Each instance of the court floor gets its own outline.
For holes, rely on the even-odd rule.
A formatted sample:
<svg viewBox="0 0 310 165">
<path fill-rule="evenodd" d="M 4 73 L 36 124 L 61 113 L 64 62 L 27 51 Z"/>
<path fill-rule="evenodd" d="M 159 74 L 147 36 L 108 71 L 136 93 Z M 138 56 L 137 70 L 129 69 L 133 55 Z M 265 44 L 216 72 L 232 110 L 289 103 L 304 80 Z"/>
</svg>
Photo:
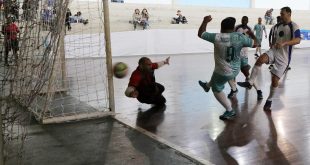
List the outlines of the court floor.
<svg viewBox="0 0 310 165">
<path fill-rule="evenodd" d="M 170 64 L 155 71 L 157 81 L 166 87 L 164 94 L 167 100 L 166 107 L 158 111 L 151 109 L 150 105 L 142 104 L 131 98 L 127 98 L 124 94 L 130 75 L 122 79 L 114 79 L 116 107 L 116 118 L 132 126 L 145 129 L 158 137 L 190 154 L 214 164 L 310 164 L 310 119 L 309 103 L 310 97 L 310 58 L 308 54 L 310 49 L 294 49 L 291 68 L 281 79 L 279 89 L 274 98 L 271 113 L 263 112 L 263 106 L 269 93 L 270 79 L 270 73 L 266 64 L 262 67 L 260 80 L 264 97 L 263 101 L 257 101 L 255 89 L 248 90 L 238 87 L 239 92 L 236 97 L 231 100 L 233 106 L 237 111 L 237 118 L 232 121 L 223 121 L 218 118 L 224 111 L 223 107 L 217 102 L 212 92 L 206 93 L 198 84 L 198 80 L 210 80 L 214 66 L 213 54 L 199 54 L 171 55 Z M 114 62 L 121 61 L 127 63 L 131 73 L 137 66 L 139 55 L 134 57 L 117 57 L 113 59 Z M 164 60 L 168 55 L 149 56 L 152 61 Z M 250 51 L 249 62 L 252 66 L 255 61 L 254 52 Z M 237 81 L 245 81 L 242 74 L 237 76 Z M 225 90 L 226 94 L 230 93 L 230 88 L 226 85 Z"/>
</svg>

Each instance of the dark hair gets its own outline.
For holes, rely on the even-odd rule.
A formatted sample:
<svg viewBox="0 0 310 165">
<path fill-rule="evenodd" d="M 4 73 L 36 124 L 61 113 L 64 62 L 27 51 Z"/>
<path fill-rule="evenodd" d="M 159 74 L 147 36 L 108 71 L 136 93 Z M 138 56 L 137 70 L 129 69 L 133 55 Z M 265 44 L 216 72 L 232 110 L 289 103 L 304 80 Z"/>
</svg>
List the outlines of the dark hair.
<svg viewBox="0 0 310 165">
<path fill-rule="evenodd" d="M 228 17 L 224 19 L 223 19 L 221 23 L 221 30 L 233 30 L 235 26 L 236 20 L 234 17 Z"/>
<path fill-rule="evenodd" d="M 284 12 L 291 13 L 292 12 L 290 8 L 291 7 L 286 6 L 286 7 L 281 8 L 281 11 L 286 11 Z"/>
<path fill-rule="evenodd" d="M 151 60 L 149 58 L 145 57 L 141 57 L 139 60 L 138 64 L 140 65 L 145 64 L 143 63 L 147 60 Z"/>
<path fill-rule="evenodd" d="M 242 19 L 248 19 L 248 17 L 247 16 L 243 16 Z"/>
</svg>

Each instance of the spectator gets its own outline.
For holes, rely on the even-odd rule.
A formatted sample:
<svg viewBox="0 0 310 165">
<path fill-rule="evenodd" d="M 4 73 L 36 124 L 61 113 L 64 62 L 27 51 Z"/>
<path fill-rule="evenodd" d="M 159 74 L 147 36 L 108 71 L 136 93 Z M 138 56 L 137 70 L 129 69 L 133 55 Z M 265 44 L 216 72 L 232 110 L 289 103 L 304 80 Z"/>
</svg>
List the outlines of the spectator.
<svg viewBox="0 0 310 165">
<path fill-rule="evenodd" d="M 65 21 L 65 25 L 68 29 L 69 32 L 71 29 L 70 16 L 72 16 L 71 12 L 69 8 L 67 8 Z"/>
<path fill-rule="evenodd" d="M 149 15 L 147 9 L 144 8 L 141 13 L 141 25 L 143 26 L 143 30 L 147 28 L 148 25 L 149 27 L 149 20 L 148 22 L 149 18 Z"/>
<path fill-rule="evenodd" d="M 84 19 L 82 16 L 82 14 L 79 10 L 74 16 L 70 16 L 70 23 L 83 23 L 84 25 L 88 24 L 88 19 Z"/>
<path fill-rule="evenodd" d="M 0 20 L 3 20 L 3 0 L 0 0 Z"/>
<path fill-rule="evenodd" d="M 34 20 L 36 17 L 36 11 L 38 8 L 38 4 L 34 4 L 36 3 L 29 0 L 24 0 L 23 3 L 22 7 L 23 11 L 23 13 L 22 18 L 27 21 L 32 20 Z"/>
<path fill-rule="evenodd" d="M 132 22 L 134 26 L 134 30 L 136 30 L 137 24 L 141 24 L 141 20 L 142 18 L 140 14 L 140 10 L 139 9 L 135 9 L 133 15 L 132 16 L 133 22 Z"/>
<path fill-rule="evenodd" d="M 47 4 L 49 8 L 50 7 L 54 8 L 55 4 L 55 0 L 47 0 Z"/>
<path fill-rule="evenodd" d="M 7 24 L 2 27 L 3 28 L 2 31 L 4 35 L 4 39 L 5 53 L 5 64 L 8 65 L 8 55 L 11 50 L 13 50 L 13 54 L 15 58 L 15 61 L 17 61 L 18 57 L 17 52 L 19 48 L 18 44 L 18 40 L 17 33 L 19 33 L 19 29 L 15 23 L 15 18 L 12 16 L 7 18 Z"/>
<path fill-rule="evenodd" d="M 43 4 L 43 9 L 41 11 L 41 19 L 43 23 L 43 26 L 45 30 L 50 28 L 52 24 L 53 18 L 53 13 L 51 9 L 49 8 L 47 4 L 45 4 L 44 6 Z"/>
<path fill-rule="evenodd" d="M 170 64 L 169 63 L 170 56 L 163 61 L 158 62 L 154 63 L 148 58 L 146 57 L 142 57 L 141 59 L 140 57 L 138 64 L 139 64 L 135 71 L 132 73 L 128 86 L 124 94 L 128 97 L 136 98 L 139 102 L 148 104 L 152 104 L 160 106 L 164 105 L 166 102 L 166 100 L 162 94 L 165 89 L 164 86 L 156 82 L 155 79 L 154 70 L 166 64 Z"/>
<path fill-rule="evenodd" d="M 272 25 L 273 23 L 273 17 L 272 16 L 273 8 L 272 8 L 268 10 L 267 10 L 265 14 L 265 17 L 266 23 L 264 24 L 268 25 L 268 24 Z"/>
<path fill-rule="evenodd" d="M 182 15 L 181 10 L 177 10 L 177 15 L 176 13 L 177 17 L 174 17 L 172 21 L 173 24 L 179 24 L 181 21 L 182 24 L 186 24 L 188 22 L 185 16 Z"/>
<path fill-rule="evenodd" d="M 15 17 L 14 20 L 17 21 L 18 21 L 19 17 L 19 3 L 15 0 L 10 1 L 12 2 L 4 1 L 2 2 L 6 4 L 4 9 L 5 17 L 10 17 L 8 16 L 12 17 L 9 15 L 13 15 Z"/>
</svg>

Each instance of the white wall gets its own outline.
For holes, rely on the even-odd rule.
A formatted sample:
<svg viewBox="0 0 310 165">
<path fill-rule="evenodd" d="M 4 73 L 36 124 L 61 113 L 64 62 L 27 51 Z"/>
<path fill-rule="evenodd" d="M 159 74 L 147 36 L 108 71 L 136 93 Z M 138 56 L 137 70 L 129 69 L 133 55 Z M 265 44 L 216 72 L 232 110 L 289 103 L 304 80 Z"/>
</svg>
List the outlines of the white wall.
<svg viewBox="0 0 310 165">
<path fill-rule="evenodd" d="M 295 10 L 309 10 L 310 4 L 310 0 L 256 0 L 255 3 L 255 8 L 270 8 L 279 9 L 283 7 L 288 6 L 294 11 Z"/>
<path fill-rule="evenodd" d="M 145 30 L 122 32 L 115 32 L 111 34 L 112 56 L 124 56 L 147 55 L 158 55 L 181 54 L 189 54 L 202 53 L 213 52 L 213 44 L 212 44 L 201 39 L 197 36 L 198 29 L 153 29 L 149 30 Z M 83 35 L 66 35 L 65 40 L 66 54 L 66 58 L 73 58 L 96 57 L 104 57 L 104 38 L 103 34 L 87 34 Z M 299 48 L 310 47 L 310 41 L 302 40 L 301 44 L 300 44 L 295 47 Z M 268 40 L 263 38 L 262 49 L 269 50 Z M 219 32 L 219 29 L 209 29 L 206 31 L 213 32 Z"/>
<path fill-rule="evenodd" d="M 279 9 L 285 6 L 289 6 L 292 10 L 309 10 L 310 8 L 310 0 L 255 0 L 254 4 L 255 8 L 270 8 Z M 127 3 L 132 3 L 151 4 L 172 4 L 172 2 L 173 0 L 124 0 L 126 4 Z M 195 2 L 199 0 L 197 0 L 188 0 L 188 2 Z M 235 1 L 231 0 L 231 4 L 235 4 Z M 177 5 L 178 4 L 178 0 L 174 0 L 174 1 Z M 227 4 L 227 6 L 232 6 L 228 4 Z M 251 1 L 253 0 L 248 0 Z"/>
</svg>

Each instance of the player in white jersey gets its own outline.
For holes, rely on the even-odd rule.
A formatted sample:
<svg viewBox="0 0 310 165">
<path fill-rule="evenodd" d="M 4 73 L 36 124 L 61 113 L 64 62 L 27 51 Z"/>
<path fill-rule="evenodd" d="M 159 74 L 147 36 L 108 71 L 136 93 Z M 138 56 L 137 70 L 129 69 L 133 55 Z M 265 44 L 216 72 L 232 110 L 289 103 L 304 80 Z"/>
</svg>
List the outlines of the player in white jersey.
<svg viewBox="0 0 310 165">
<path fill-rule="evenodd" d="M 255 25 L 253 30 L 254 30 L 256 38 L 257 38 L 258 45 L 257 45 L 255 53 L 255 56 L 258 57 L 261 55 L 261 45 L 263 37 L 263 31 L 265 34 L 265 38 L 267 38 L 267 34 L 266 30 L 265 25 L 262 24 L 262 19 L 260 16 L 258 19 L 258 23 Z M 259 55 L 257 54 L 259 51 Z"/>
<path fill-rule="evenodd" d="M 280 79 L 285 72 L 292 54 L 293 46 L 300 43 L 301 39 L 300 31 L 298 25 L 291 20 L 291 9 L 288 7 L 282 7 L 280 13 L 282 22 L 278 26 L 274 32 L 274 38 L 270 49 L 259 57 L 256 62 L 254 67 L 253 67 L 249 81 L 245 82 L 238 82 L 238 85 L 245 87 L 250 89 L 255 81 L 260 69 L 261 69 L 262 64 L 274 64 L 274 67 L 270 71 L 272 75 L 272 82 L 270 88 L 270 93 L 268 98 L 264 106 L 264 110 L 270 110 L 273 96 L 276 91 Z"/>
<path fill-rule="evenodd" d="M 241 71 L 246 78 L 247 79 L 249 79 L 250 73 L 250 71 L 249 73 L 251 67 L 248 63 L 248 49 L 247 47 L 243 47 L 240 53 L 241 59 Z M 248 37 L 253 31 L 252 30 L 247 24 L 248 24 L 248 18 L 247 16 L 243 16 L 241 20 L 241 24 L 236 26 L 235 29 L 235 31 L 244 35 Z M 231 98 L 235 96 L 238 91 L 238 88 L 237 90 L 235 79 L 229 81 L 229 84 L 231 88 L 231 92 L 228 94 L 228 98 Z M 256 88 L 257 92 L 257 99 L 259 100 L 263 99 L 263 95 L 261 90 L 259 84 L 255 83 L 254 86 Z M 256 41 L 258 40 L 256 39 L 255 39 Z"/>
<path fill-rule="evenodd" d="M 225 84 L 230 80 L 235 78 L 240 71 L 240 52 L 243 47 L 252 47 L 257 42 L 249 38 L 242 34 L 234 32 L 234 27 L 236 20 L 232 17 L 225 18 L 221 23 L 221 33 L 210 33 L 206 32 L 206 27 L 208 23 L 212 20 L 211 16 L 205 16 L 203 21 L 198 31 L 198 36 L 201 38 L 214 44 L 214 53 L 215 67 L 211 79 L 209 83 L 200 81 L 199 82 L 200 85 L 207 93 L 211 87 L 213 92 L 217 100 L 224 106 L 226 110 L 224 114 L 219 117 L 223 120 L 227 119 L 231 119 L 237 114 L 232 108 L 230 103 L 227 99 L 223 91 Z M 254 35 L 252 32 L 252 38 Z"/>
</svg>

